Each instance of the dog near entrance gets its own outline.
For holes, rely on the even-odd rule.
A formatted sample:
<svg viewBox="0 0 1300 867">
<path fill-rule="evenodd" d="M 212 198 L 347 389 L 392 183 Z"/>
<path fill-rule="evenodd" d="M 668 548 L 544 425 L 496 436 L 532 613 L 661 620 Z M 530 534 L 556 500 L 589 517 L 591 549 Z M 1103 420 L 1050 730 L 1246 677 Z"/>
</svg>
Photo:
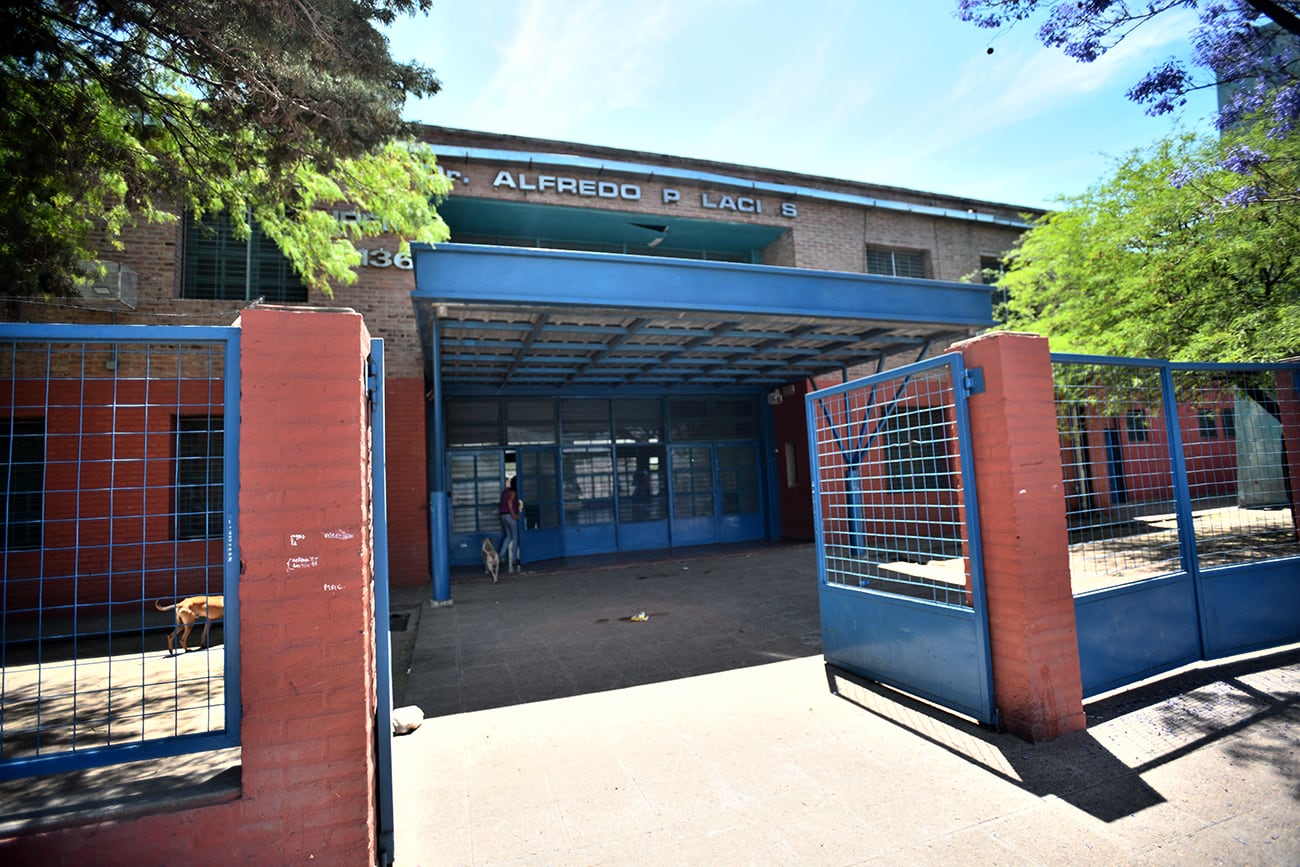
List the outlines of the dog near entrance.
<svg viewBox="0 0 1300 867">
<path fill-rule="evenodd" d="M 482 542 L 481 550 L 485 574 L 490 574 L 492 578 L 493 583 L 497 583 L 500 564 L 500 557 L 493 544 L 490 538 L 485 537 Z"/>
<path fill-rule="evenodd" d="M 208 648 L 210 627 L 213 619 L 221 619 L 224 611 L 224 597 L 220 595 L 214 596 L 193 596 L 169 605 L 162 605 L 162 600 L 157 600 L 154 605 L 158 611 L 175 611 L 175 628 L 167 637 L 168 655 L 175 654 L 175 640 L 177 633 L 182 633 L 180 644 L 185 651 L 189 653 L 188 636 L 199 618 L 205 621 L 201 648 Z"/>
</svg>

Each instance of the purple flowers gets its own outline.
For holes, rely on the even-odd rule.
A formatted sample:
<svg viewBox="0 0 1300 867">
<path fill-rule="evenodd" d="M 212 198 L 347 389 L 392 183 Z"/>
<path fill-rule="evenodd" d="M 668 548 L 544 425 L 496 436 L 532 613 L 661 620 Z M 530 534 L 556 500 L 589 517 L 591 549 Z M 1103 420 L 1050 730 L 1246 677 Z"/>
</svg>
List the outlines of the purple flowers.
<svg viewBox="0 0 1300 867">
<path fill-rule="evenodd" d="M 1266 154 L 1259 150 L 1242 145 L 1236 145 L 1230 149 L 1222 164 L 1225 169 L 1240 174 L 1249 174 L 1257 170 L 1268 158 Z"/>
<path fill-rule="evenodd" d="M 1189 92 L 1209 87 L 1228 87 L 1230 92 L 1216 121 L 1224 131 L 1262 112 L 1271 124 L 1268 134 L 1277 139 L 1289 135 L 1300 120 L 1300 38 L 1294 34 L 1300 23 L 1295 2 L 1269 3 L 1270 15 L 1282 18 L 1288 26 L 1280 26 L 1246 0 L 1167 0 L 1163 2 L 1128 3 L 1115 0 L 1071 0 L 1067 3 L 1044 0 L 957 0 L 957 18 L 984 28 L 1005 27 L 1041 14 L 1043 18 L 1037 34 L 1041 42 L 1085 63 L 1095 60 L 1154 17 L 1176 8 L 1198 9 L 1198 23 L 1191 35 L 1195 66 L 1202 71 L 1201 77 L 1173 58 L 1155 67 L 1126 93 L 1131 100 L 1147 105 L 1147 114 L 1164 115 L 1184 105 Z"/>
</svg>

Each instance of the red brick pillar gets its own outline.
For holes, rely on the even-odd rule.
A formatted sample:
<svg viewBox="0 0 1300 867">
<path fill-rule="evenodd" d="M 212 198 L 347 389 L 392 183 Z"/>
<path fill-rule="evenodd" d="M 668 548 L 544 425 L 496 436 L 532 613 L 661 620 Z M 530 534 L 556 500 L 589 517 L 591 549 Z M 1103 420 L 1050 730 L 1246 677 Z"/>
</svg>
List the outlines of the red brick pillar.
<svg viewBox="0 0 1300 867">
<path fill-rule="evenodd" d="M 969 400 L 986 585 L 996 706 L 1005 729 L 1034 742 L 1085 728 L 1074 606 L 1070 582 L 1066 512 L 1048 341 L 1033 334 L 993 333 L 956 344 L 951 348 L 962 353 L 967 368 L 983 368 L 985 391 Z"/>
<path fill-rule="evenodd" d="M 281 821 L 282 838 L 265 862 L 375 863 L 377 841 L 373 818 L 375 672 L 369 496 L 370 483 L 366 365 L 370 338 L 361 317 L 353 311 L 262 307 L 241 314 L 240 551 L 243 573 L 240 583 L 242 692 L 243 798 L 263 805 L 264 819 Z"/>
</svg>

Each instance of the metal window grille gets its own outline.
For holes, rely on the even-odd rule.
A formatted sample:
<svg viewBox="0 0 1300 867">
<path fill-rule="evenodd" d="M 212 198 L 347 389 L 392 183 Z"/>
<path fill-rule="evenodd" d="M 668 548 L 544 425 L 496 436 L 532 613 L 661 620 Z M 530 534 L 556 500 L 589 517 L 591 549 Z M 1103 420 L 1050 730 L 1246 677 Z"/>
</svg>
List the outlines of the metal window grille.
<svg viewBox="0 0 1300 867">
<path fill-rule="evenodd" d="M 486 452 L 451 452 L 450 460 L 452 531 L 456 533 L 481 533 L 497 534 L 501 532 L 499 512 L 504 472 L 503 454 L 498 451 Z"/>
<path fill-rule="evenodd" d="M 925 252 L 877 248 L 868 248 L 866 254 L 866 273 L 871 274 L 903 277 L 922 278 L 927 277 L 926 256 Z"/>
<path fill-rule="evenodd" d="M 1070 532 L 1070 564 L 1074 592 L 1078 593 L 1178 572 L 1299 554 L 1292 517 L 1283 442 L 1296 442 L 1300 431 L 1284 431 L 1277 386 L 1278 366 L 1202 366 L 1101 358 L 1057 356 L 1054 366 L 1058 426 Z M 1195 540 L 1193 563 L 1180 539 L 1190 533 Z M 1222 419 L 1222 436 L 1214 421 Z"/>
<path fill-rule="evenodd" d="M 673 514 L 676 519 L 713 516 L 715 510 L 713 477 L 712 450 L 706 446 L 695 447 L 682 446 L 671 449 L 671 463 Z"/>
<path fill-rule="evenodd" d="M 553 444 L 557 442 L 556 408 L 555 401 L 549 398 L 517 398 L 504 402 L 507 422 L 507 442 L 512 445 Z"/>
<path fill-rule="evenodd" d="M 966 607 L 971 607 L 969 553 L 967 543 L 956 403 L 950 367 L 945 365 L 894 378 L 873 378 L 872 383 L 815 396 L 809 412 L 814 431 L 818 480 L 816 492 L 821 520 L 827 582 Z"/>
<path fill-rule="evenodd" d="M 224 434 L 237 388 L 237 336 L 233 329 L 0 325 L 0 414 L 6 529 L 0 570 L 0 778 L 11 778 L 238 745 L 238 702 L 225 697 L 238 694 L 237 601 L 210 627 L 209 648 L 203 652 L 167 654 L 175 615 L 155 608 L 189 596 L 234 594 L 237 570 L 233 568 L 236 435 Z M 201 431 L 201 484 L 189 486 L 187 439 Z M 192 509 L 202 530 L 200 539 L 178 533 L 182 510 Z M 188 637 L 191 648 L 200 647 L 204 622 Z"/>
<path fill-rule="evenodd" d="M 475 398 L 454 398 L 447 401 L 445 409 L 446 438 L 448 446 L 462 446 L 466 447 L 499 445 L 504 444 L 502 426 L 502 409 L 500 401 L 494 398 L 479 399 Z"/>
<path fill-rule="evenodd" d="M 611 405 L 609 400 L 590 398 L 565 398 L 560 400 L 560 410 L 562 442 L 566 444 L 604 444 L 612 441 Z"/>
<path fill-rule="evenodd" d="M 667 519 L 667 482 L 665 476 L 667 461 L 667 448 L 662 445 L 619 445 L 617 449 L 618 474 L 620 502 L 619 517 L 621 523 L 632 523 Z"/>
<path fill-rule="evenodd" d="M 614 468 L 612 452 L 608 447 L 565 448 L 562 453 L 565 523 L 573 525 L 588 525 L 612 523 L 614 519 Z"/>
<path fill-rule="evenodd" d="M 211 219 L 197 220 L 187 214 L 184 223 L 183 297 L 198 299 L 233 300 L 251 300 L 261 297 L 276 303 L 306 302 L 308 293 L 288 259 L 254 222 L 248 238 L 236 237 L 233 226 L 225 215 L 216 215 Z"/>
</svg>

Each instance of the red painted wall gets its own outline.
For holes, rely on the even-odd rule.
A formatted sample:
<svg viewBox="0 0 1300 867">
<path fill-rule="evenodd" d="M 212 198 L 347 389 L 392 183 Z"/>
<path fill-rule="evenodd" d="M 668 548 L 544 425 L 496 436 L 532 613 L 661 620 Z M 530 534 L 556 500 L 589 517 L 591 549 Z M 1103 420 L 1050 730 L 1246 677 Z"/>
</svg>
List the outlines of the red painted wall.
<svg viewBox="0 0 1300 867">
<path fill-rule="evenodd" d="M 75 372 L 71 378 L 15 379 L 0 404 L 0 417 L 43 419 L 45 426 L 44 529 L 41 549 L 6 551 L 2 565 L 7 612 L 16 618 L 42 607 L 47 615 L 75 605 L 96 609 L 139 610 L 140 601 L 222 592 L 222 573 L 206 565 L 220 562 L 221 539 L 177 541 L 174 533 L 176 420 L 179 415 L 222 415 L 221 380 L 183 380 L 135 379 L 125 370 L 123 379 L 81 379 Z"/>
<path fill-rule="evenodd" d="M 122 821 L 106 821 L 0 841 L 0 864 L 156 865 L 190 863 L 303 864 L 372 864 L 376 861 L 374 719 L 376 700 L 365 359 L 370 339 L 359 314 L 259 307 L 242 314 L 240 489 L 240 604 L 242 792 L 234 801 Z"/>
<path fill-rule="evenodd" d="M 424 383 L 423 377 L 389 377 L 386 383 L 386 421 L 388 542 L 390 566 L 390 586 L 426 586 L 431 579 L 429 530 Z"/>
<path fill-rule="evenodd" d="M 814 539 L 814 526 L 812 510 L 812 495 L 805 400 L 809 388 L 805 382 L 785 387 L 782 391 L 782 402 L 773 407 L 773 417 L 775 448 L 776 484 L 780 522 L 780 537 L 788 539 L 808 541 Z M 793 454 L 792 467 L 788 467 L 788 452 Z"/>
</svg>

